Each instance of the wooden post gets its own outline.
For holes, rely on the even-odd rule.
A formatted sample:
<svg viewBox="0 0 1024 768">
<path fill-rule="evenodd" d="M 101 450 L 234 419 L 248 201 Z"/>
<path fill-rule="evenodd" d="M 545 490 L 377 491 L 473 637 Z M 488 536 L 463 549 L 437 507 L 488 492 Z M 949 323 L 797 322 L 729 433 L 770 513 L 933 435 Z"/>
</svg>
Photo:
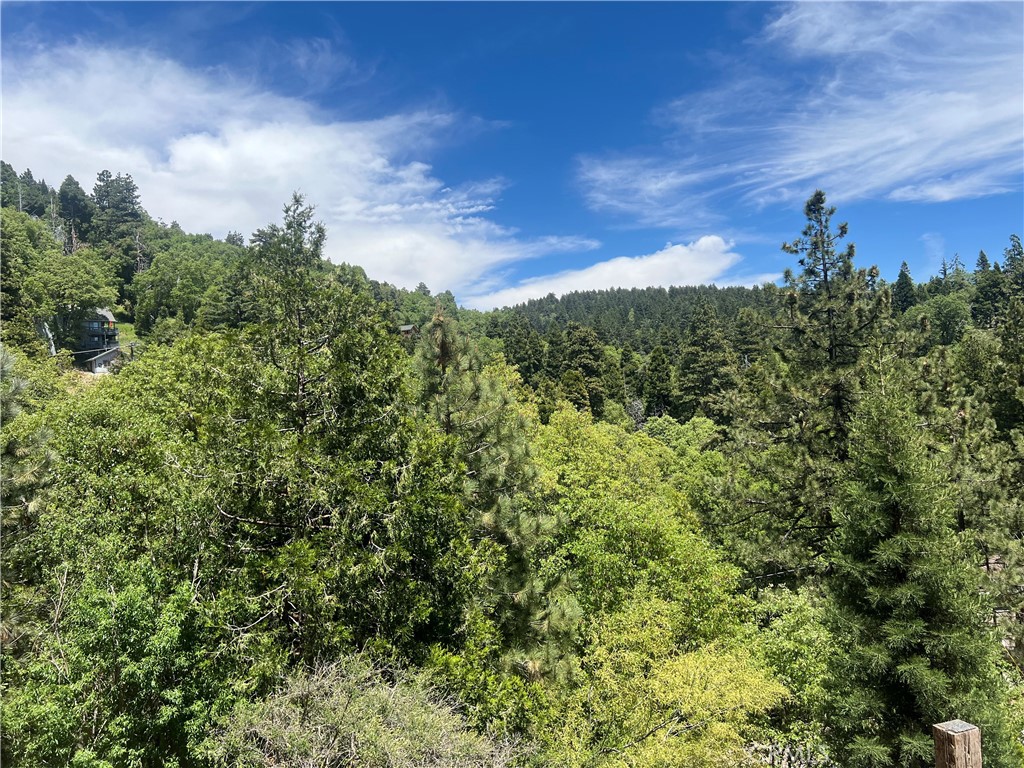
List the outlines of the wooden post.
<svg viewBox="0 0 1024 768">
<path fill-rule="evenodd" d="M 935 746 L 935 768 L 982 768 L 981 732 L 978 727 L 961 720 L 954 720 L 933 725 L 933 735 Z"/>
</svg>

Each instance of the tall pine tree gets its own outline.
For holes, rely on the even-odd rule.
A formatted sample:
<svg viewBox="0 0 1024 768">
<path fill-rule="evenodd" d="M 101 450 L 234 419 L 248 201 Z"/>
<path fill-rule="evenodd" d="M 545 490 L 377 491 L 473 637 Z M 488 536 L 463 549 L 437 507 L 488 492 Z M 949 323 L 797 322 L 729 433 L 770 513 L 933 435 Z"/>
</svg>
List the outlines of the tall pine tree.
<svg viewBox="0 0 1024 768">
<path fill-rule="evenodd" d="M 899 274 L 893 289 L 893 307 L 900 313 L 904 313 L 917 303 L 916 293 L 913 280 L 907 263 L 904 261 L 901 266 Z"/>
<path fill-rule="evenodd" d="M 883 383 L 861 403 L 851 428 L 851 460 L 840 496 L 836 533 L 829 555 L 831 573 L 827 583 L 835 633 L 847 647 L 833 659 L 834 715 L 831 729 L 841 764 L 850 768 L 924 768 L 932 763 L 931 724 L 960 717 L 981 725 L 986 735 L 986 765 L 1007 765 L 1009 743 L 999 704 L 1002 699 L 1001 681 L 995 667 L 998 645 L 985 629 L 983 603 L 977 587 L 978 578 L 962 542 L 953 531 L 954 514 L 941 468 L 930 458 L 908 394 L 880 373 Z"/>
<path fill-rule="evenodd" d="M 861 358 L 890 316 L 889 290 L 876 288 L 878 271 L 853 268 L 854 245 L 839 249 L 848 225 L 831 226 L 835 208 L 829 206 L 820 190 L 808 200 L 804 210 L 808 222 L 800 238 L 783 245 L 783 251 L 799 256 L 800 274 L 788 272 L 776 323 L 777 337 L 774 353 L 746 371 L 740 393 L 729 405 L 733 417 L 731 450 L 741 471 L 730 473 L 723 491 L 732 501 L 724 518 L 712 521 L 723 541 L 730 541 L 746 567 L 765 580 L 812 572 L 834 525 L 832 514 L 839 468 L 848 458 L 848 428 L 863 381 Z"/>
<path fill-rule="evenodd" d="M 687 419 L 699 414 L 706 415 L 721 423 L 725 418 L 722 396 L 735 386 L 737 365 L 735 354 L 712 305 L 705 298 L 698 301 L 690 321 L 678 368 L 680 418 Z"/>
</svg>

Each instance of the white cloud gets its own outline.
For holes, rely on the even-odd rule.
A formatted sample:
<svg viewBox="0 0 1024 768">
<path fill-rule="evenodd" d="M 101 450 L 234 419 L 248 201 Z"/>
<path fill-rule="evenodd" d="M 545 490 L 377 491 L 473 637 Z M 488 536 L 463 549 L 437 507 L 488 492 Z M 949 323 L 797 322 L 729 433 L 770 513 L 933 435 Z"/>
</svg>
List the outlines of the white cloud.
<svg viewBox="0 0 1024 768">
<path fill-rule="evenodd" d="M 579 158 L 578 177 L 588 203 L 595 209 L 628 214 L 642 224 L 690 227 L 713 218 L 714 207 L 726 197 L 757 206 L 803 199 L 816 187 L 826 189 L 833 200 L 874 199 L 933 202 L 986 196 L 1020 188 L 1024 162 L 1024 50 L 1021 33 L 1024 17 L 1020 3 L 793 3 L 785 6 L 757 39 L 750 41 L 749 60 L 737 63 L 729 81 L 709 91 L 689 95 L 656 110 L 654 117 L 666 132 L 657 150 Z M 759 61 L 781 55 L 786 66 L 782 75 L 773 73 Z"/>
<path fill-rule="evenodd" d="M 80 44 L 30 52 L 4 51 L 3 158 L 19 169 L 27 167 L 56 187 L 69 172 L 88 190 L 99 170 L 130 173 L 140 188 L 145 208 L 155 217 L 176 220 L 187 230 L 222 236 L 232 229 L 247 234 L 280 218 L 281 208 L 296 188 L 304 194 L 328 228 L 327 255 L 333 260 L 361 264 L 372 277 L 410 288 L 423 280 L 436 290 L 485 291 L 494 287 L 497 267 L 552 253 L 593 249 L 599 244 L 583 237 L 523 238 L 487 217 L 506 182 L 500 179 L 477 179 L 455 189 L 445 185 L 421 159 L 450 133 L 466 130 L 461 117 L 441 111 L 411 112 L 368 121 L 339 121 L 323 115 L 309 102 L 273 94 L 219 71 L 197 72 L 145 50 L 110 49 Z M 295 54 L 311 73 L 350 65 L 332 58 L 325 46 L 313 44 Z"/>
<path fill-rule="evenodd" d="M 467 306 L 484 310 L 504 306 L 510 306 L 553 293 L 559 296 L 569 292 L 618 288 L 637 288 L 650 286 L 693 285 L 716 283 L 720 285 L 754 285 L 777 279 L 778 275 L 759 275 L 724 277 L 725 273 L 743 258 L 732 250 L 734 244 L 711 234 L 688 244 L 668 244 L 662 249 L 649 255 L 613 258 L 582 269 L 565 271 L 557 274 L 527 279 L 515 286 L 471 297 L 466 302 Z"/>
</svg>

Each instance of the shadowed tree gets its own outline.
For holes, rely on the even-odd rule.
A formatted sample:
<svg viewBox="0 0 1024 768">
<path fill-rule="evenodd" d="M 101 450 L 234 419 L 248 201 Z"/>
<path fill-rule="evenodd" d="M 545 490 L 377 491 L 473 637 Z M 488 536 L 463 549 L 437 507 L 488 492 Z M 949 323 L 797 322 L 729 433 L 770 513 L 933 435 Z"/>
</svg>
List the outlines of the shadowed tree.
<svg viewBox="0 0 1024 768">
<path fill-rule="evenodd" d="M 647 363 L 644 376 L 644 391 L 643 396 L 646 415 L 661 416 L 669 414 L 672 407 L 673 388 L 672 383 L 672 370 L 668 354 L 664 346 L 658 345 L 652 351 Z"/>
</svg>

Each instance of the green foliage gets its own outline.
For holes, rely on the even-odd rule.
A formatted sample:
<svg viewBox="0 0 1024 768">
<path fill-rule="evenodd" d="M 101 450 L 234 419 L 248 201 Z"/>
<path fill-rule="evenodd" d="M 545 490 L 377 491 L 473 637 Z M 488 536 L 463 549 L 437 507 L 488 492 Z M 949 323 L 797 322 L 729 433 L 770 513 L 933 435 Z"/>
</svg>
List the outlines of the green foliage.
<svg viewBox="0 0 1024 768">
<path fill-rule="evenodd" d="M 55 254 L 58 247 L 52 236 L 41 223 L 13 209 L 5 207 L 0 210 L 0 226 L 4 235 L 0 239 L 0 332 L 4 343 L 38 355 L 43 349 L 35 327 L 37 315 L 27 283 L 44 259 Z"/>
<path fill-rule="evenodd" d="M 1006 275 L 1009 291 L 1011 295 L 1019 296 L 1024 293 L 1024 249 L 1019 235 L 1014 234 L 1010 236 L 1010 244 L 1003 251 L 1004 260 L 1003 269 Z"/>
<path fill-rule="evenodd" d="M 595 418 L 599 418 L 603 415 L 604 401 L 606 394 L 602 377 L 604 371 L 603 362 L 603 349 L 593 329 L 574 323 L 569 323 L 566 330 L 564 354 L 568 367 L 563 374 L 563 382 L 568 371 L 577 371 L 582 380 L 586 397 L 586 405 Z M 562 384 L 566 397 L 575 403 L 569 395 L 574 389 L 578 389 L 578 384 L 574 383 L 569 386 Z M 576 403 L 579 408 L 583 403 Z"/>
<path fill-rule="evenodd" d="M 124 286 L 130 284 L 134 275 L 143 271 L 148 267 L 151 257 L 148 245 L 142 236 L 144 224 L 147 217 L 141 205 L 139 191 L 130 175 L 113 174 L 107 169 L 98 174 L 93 188 L 92 199 L 95 209 L 90 221 L 89 232 L 90 243 L 101 251 Z"/>
<path fill-rule="evenodd" d="M 905 260 L 901 266 L 899 274 L 893 289 L 893 305 L 895 310 L 900 313 L 904 313 L 917 303 L 917 299 L 913 280 L 910 274 L 909 268 Z"/>
<path fill-rule="evenodd" d="M 58 195 L 60 214 L 65 230 L 65 250 L 74 252 L 82 241 L 87 241 L 92 235 L 92 223 L 96 210 L 96 205 L 73 176 L 68 175 L 62 183 Z"/>
<path fill-rule="evenodd" d="M 646 415 L 661 416 L 669 414 L 673 405 L 673 392 L 672 369 L 667 350 L 664 346 L 658 344 L 650 354 L 644 374 L 644 383 L 643 396 Z"/>
<path fill-rule="evenodd" d="M 559 382 L 559 389 L 560 397 L 574 406 L 577 410 L 590 412 L 590 399 L 585 379 L 580 371 L 574 367 L 562 372 Z"/>
<path fill-rule="evenodd" d="M 3 175 L 0 179 L 0 203 L 5 208 L 9 208 L 33 217 L 43 217 L 47 211 L 53 191 L 45 181 L 34 179 L 31 169 L 26 169 L 20 176 L 16 173 L 12 166 L 0 160 L 0 171 Z"/>
<path fill-rule="evenodd" d="M 1008 741 L 1004 714 L 999 711 L 1002 683 L 994 665 L 999 646 L 983 627 L 984 615 L 974 573 L 961 542 L 952 532 L 953 514 L 937 468 L 929 459 L 908 398 L 896 383 L 889 381 L 863 402 L 853 425 L 851 457 L 836 537 L 830 555 L 832 574 L 828 582 L 835 612 L 831 620 L 842 650 L 832 658 L 834 739 L 845 766 L 924 766 L 932 763 L 930 725 L 956 716 L 978 724 L 987 732 L 987 764 L 1008 765 Z"/>
<path fill-rule="evenodd" d="M 466 718 L 477 729 L 510 737 L 528 732 L 535 721 L 542 719 L 549 706 L 548 698 L 539 682 L 524 679 L 518 666 L 510 663 L 504 652 L 509 639 L 501 636 L 500 628 L 477 608 L 472 608 L 467 614 L 461 633 L 463 640 L 462 647 L 456 651 L 435 646 L 426 667 L 431 676 L 431 681 L 442 690 L 453 693 L 461 705 Z"/>
<path fill-rule="evenodd" d="M 737 361 L 729 340 L 720 324 L 713 306 L 705 302 L 698 302 L 687 330 L 686 339 L 678 364 L 679 414 L 681 418 L 688 419 L 698 414 L 709 416 L 720 422 L 726 418 L 724 395 L 736 386 Z"/>
<path fill-rule="evenodd" d="M 1017 297 L 1010 303 L 1005 324 L 999 330 L 1000 351 L 998 361 L 993 372 L 993 411 L 1000 432 L 1004 435 L 1011 435 L 1014 431 L 1024 429 L 1024 297 Z"/>
<path fill-rule="evenodd" d="M 134 279 L 131 290 L 134 301 L 136 326 L 140 334 L 147 335 L 161 319 L 176 318 L 187 327 L 198 319 L 205 303 L 217 301 L 216 288 L 227 276 L 240 256 L 236 247 L 211 240 L 188 241 L 182 238 L 154 257 L 152 264 Z"/>
<path fill-rule="evenodd" d="M 543 341 L 540 335 L 522 314 L 512 313 L 496 323 L 493 334 L 502 339 L 505 356 L 510 365 L 516 366 L 525 381 L 530 381 L 542 371 L 544 351 Z"/>
<path fill-rule="evenodd" d="M 195 690 L 213 682 L 191 672 L 203 663 L 192 587 L 186 580 L 173 589 L 161 584 L 149 559 L 128 562 L 115 556 L 109 559 L 107 569 L 75 574 L 67 567 L 55 569 L 48 585 L 55 600 L 53 632 L 47 635 L 32 661 L 16 671 L 4 699 L 4 730 L 10 752 L 28 763 L 48 763 L 56 759 L 73 763 L 92 755 L 108 764 L 179 764 L 196 745 L 206 708 L 198 699 L 211 696 L 211 690 Z"/>
<path fill-rule="evenodd" d="M 565 409 L 556 412 L 537 437 L 538 497 L 525 501 L 524 518 L 533 521 L 534 540 L 529 549 L 534 582 L 522 600 L 537 606 L 533 624 L 543 644 L 534 664 L 546 674 L 563 674 L 571 665 L 566 662 L 579 648 L 584 617 L 615 611 L 634 599 L 656 598 L 673 602 L 686 615 L 690 648 L 727 632 L 735 623 L 740 606 L 733 594 L 736 575 L 695 531 L 695 519 L 670 481 L 673 459 L 671 452 L 643 434 L 629 434 L 607 423 L 593 423 L 587 414 Z"/>
<path fill-rule="evenodd" d="M 582 659 L 581 684 L 560 701 L 557 712 L 546 725 L 544 764 L 559 766 L 734 766 L 744 763 L 743 747 L 749 734 L 750 717 L 764 713 L 783 698 L 784 688 L 769 679 L 749 655 L 737 647 L 708 646 L 687 652 L 689 622 L 678 605 L 656 599 L 630 601 L 621 611 L 607 616 L 595 627 L 589 653 Z"/>
<path fill-rule="evenodd" d="M 903 328 L 890 322 L 890 292 L 873 270 L 857 270 L 822 192 L 807 201 L 804 234 L 784 248 L 800 259 L 784 288 L 678 288 L 574 293 L 486 315 L 457 307 L 453 294 L 375 284 L 360 268 L 324 260 L 325 231 L 299 195 L 286 205 L 282 222 L 221 242 L 148 219 L 131 176 L 101 172 L 91 198 L 68 176 L 58 193 L 4 163 L 0 375 L 3 763 L 37 765 L 383 765 L 732 766 L 750 763 L 756 743 L 795 742 L 818 749 L 826 738 L 843 765 L 926 765 L 929 723 L 956 715 L 983 726 L 987 766 L 1017 765 L 1021 681 L 1012 664 L 1001 670 L 996 636 L 1024 649 L 1024 504 L 1024 305 L 1013 299 L 1022 258 L 1018 238 L 1005 251 L 1006 269 L 981 258 L 970 276 L 955 258 L 940 277 L 916 288 L 904 264 L 892 294 Z M 46 359 L 35 327 L 44 321 L 71 345 L 84 312 L 116 302 L 144 341 L 114 376 L 67 374 L 68 354 Z M 418 345 L 395 331 L 409 322 L 423 329 Z"/>
<path fill-rule="evenodd" d="M 316 231 L 302 206 L 291 208 L 284 227 L 262 231 L 253 271 L 265 321 L 230 336 L 194 336 L 169 348 L 153 347 L 118 375 L 45 412 L 57 456 L 35 520 L 29 521 L 24 556 L 13 569 L 25 583 L 29 630 L 44 641 L 21 659 L 5 655 L 5 700 L 36 703 L 4 710 L 12 760 L 128 762 L 197 761 L 196 745 L 215 715 L 237 699 L 263 690 L 284 669 L 359 648 L 421 660 L 432 646 L 454 646 L 478 567 L 469 539 L 470 525 L 460 499 L 461 478 L 451 439 L 409 415 L 397 341 L 362 289 L 343 284 L 319 265 Z M 61 654 L 74 650 L 75 665 L 65 667 Z M 51 713 L 71 712 L 57 722 Z M 83 731 L 85 717 L 98 719 Z"/>
<path fill-rule="evenodd" d="M 94 309 L 112 307 L 117 300 L 115 280 L 103 258 L 92 249 L 84 248 L 68 255 L 53 250 L 43 256 L 25 281 L 24 289 L 35 317 L 49 326 L 58 345 L 64 348 L 75 348 L 80 335 L 83 322 Z"/>
<path fill-rule="evenodd" d="M 947 346 L 956 343 L 963 335 L 971 324 L 971 307 L 967 297 L 963 292 L 954 294 L 940 294 L 916 306 L 905 315 L 904 326 L 910 329 L 923 323 L 928 327 L 928 334 L 921 351 L 924 352 L 936 346 Z"/>
<path fill-rule="evenodd" d="M 349 656 L 307 672 L 290 676 L 277 691 L 260 701 L 240 705 L 225 718 L 217 737 L 207 747 L 216 764 L 241 768 L 274 766 L 343 765 L 352 768 L 386 766 L 398 768 L 441 764 L 453 768 L 497 768 L 511 764 L 519 749 L 509 743 L 499 743 L 471 731 L 451 703 L 440 698 L 431 688 L 424 675 L 374 668 L 365 657 Z"/>
<path fill-rule="evenodd" d="M 840 650 L 826 623 L 826 604 L 821 595 L 810 589 L 796 591 L 780 588 L 766 591 L 760 595 L 755 611 L 760 631 L 752 641 L 756 643 L 755 652 L 775 679 L 785 686 L 789 695 L 774 708 L 769 721 L 776 740 L 820 746 L 823 738 L 820 725 L 824 718 L 831 695 L 829 665 Z"/>
<path fill-rule="evenodd" d="M 553 294 L 543 298 L 533 299 L 506 312 L 523 316 L 541 335 L 550 333 L 553 328 L 564 328 L 571 322 L 593 328 L 601 342 L 631 347 L 638 352 L 648 354 L 656 345 L 665 341 L 661 338 L 665 329 L 680 329 L 686 326 L 698 302 L 709 302 L 721 318 L 735 318 L 745 310 L 757 311 L 770 308 L 773 300 L 771 286 L 757 287 L 674 286 L 668 288 L 658 287 L 570 292 L 557 299 Z"/>
<path fill-rule="evenodd" d="M 774 352 L 747 369 L 737 397 L 731 401 L 732 439 L 728 451 L 738 466 L 722 489 L 734 503 L 719 506 L 713 524 L 721 541 L 731 541 L 738 560 L 765 582 L 810 575 L 832 529 L 837 469 L 848 459 L 848 431 L 864 379 L 862 356 L 891 331 L 889 290 L 877 287 L 877 269 L 857 270 L 853 264 L 853 244 L 838 252 L 837 247 L 848 231 L 845 222 L 833 230 L 831 222 L 835 209 L 826 205 L 825 194 L 818 191 L 808 200 L 804 210 L 808 221 L 801 237 L 782 248 L 800 257 L 801 274 L 786 273 L 787 287 L 777 322 L 785 332 Z"/>
</svg>

